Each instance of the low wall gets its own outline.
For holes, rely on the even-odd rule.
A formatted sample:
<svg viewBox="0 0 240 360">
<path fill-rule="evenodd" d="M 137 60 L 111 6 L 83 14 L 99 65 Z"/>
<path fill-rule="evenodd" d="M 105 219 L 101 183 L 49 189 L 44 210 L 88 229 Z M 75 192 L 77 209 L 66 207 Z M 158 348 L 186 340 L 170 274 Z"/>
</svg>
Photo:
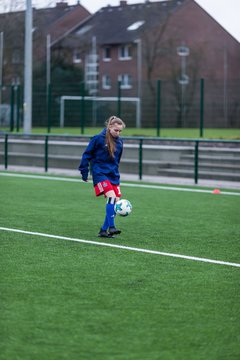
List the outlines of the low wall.
<svg viewBox="0 0 240 360">
<path fill-rule="evenodd" d="M 217 180 L 240 181 L 240 141 L 201 141 L 197 139 L 190 140 L 151 138 L 136 138 L 124 137 L 124 150 L 120 166 L 120 171 L 127 174 L 139 174 L 140 179 L 142 175 L 167 176 L 194 178 L 213 179 Z M 88 144 L 90 137 L 86 137 L 41 136 L 13 136 L 10 134 L 0 136 L 0 160 L 1 164 L 5 164 L 5 169 L 9 165 L 31 166 L 43 167 L 46 171 L 50 168 L 69 169 L 73 170 L 77 169 L 83 152 Z"/>
</svg>

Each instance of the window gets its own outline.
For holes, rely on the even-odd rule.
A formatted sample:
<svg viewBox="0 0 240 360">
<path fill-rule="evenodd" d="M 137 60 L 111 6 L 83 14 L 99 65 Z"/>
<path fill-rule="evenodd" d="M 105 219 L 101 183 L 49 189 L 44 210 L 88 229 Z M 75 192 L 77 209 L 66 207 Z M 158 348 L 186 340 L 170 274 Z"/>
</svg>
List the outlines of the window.
<svg viewBox="0 0 240 360">
<path fill-rule="evenodd" d="M 102 88 L 105 89 L 110 89 L 111 87 L 111 79 L 109 75 L 103 75 L 102 78 Z"/>
<path fill-rule="evenodd" d="M 12 64 L 20 64 L 21 62 L 21 53 L 19 49 L 14 49 L 12 55 Z"/>
<path fill-rule="evenodd" d="M 132 88 L 132 77 L 128 74 L 122 74 L 118 76 L 118 81 L 121 82 L 121 89 L 128 89 Z"/>
<path fill-rule="evenodd" d="M 103 50 L 103 60 L 106 61 L 110 61 L 111 59 L 111 48 L 109 47 L 105 47 Z"/>
<path fill-rule="evenodd" d="M 119 47 L 119 59 L 122 60 L 128 60 L 132 58 L 131 53 L 131 45 L 127 44 L 129 45 L 123 45 Z"/>
<path fill-rule="evenodd" d="M 74 63 L 78 64 L 76 63 L 81 63 L 82 60 L 81 59 L 80 51 L 76 49 L 73 51 L 73 63 Z"/>
</svg>

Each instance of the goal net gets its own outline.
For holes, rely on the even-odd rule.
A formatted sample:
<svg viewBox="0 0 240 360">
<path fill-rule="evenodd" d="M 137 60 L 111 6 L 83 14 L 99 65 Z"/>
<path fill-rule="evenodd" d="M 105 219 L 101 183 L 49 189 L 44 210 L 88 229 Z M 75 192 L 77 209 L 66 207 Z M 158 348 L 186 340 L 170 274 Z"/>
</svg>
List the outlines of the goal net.
<svg viewBox="0 0 240 360">
<path fill-rule="evenodd" d="M 121 112 L 121 116 L 127 123 L 129 127 L 134 127 L 141 128 L 140 99 L 137 97 L 121 97 L 120 99 L 117 97 L 113 97 L 73 96 L 64 95 L 60 97 L 60 126 L 61 128 L 69 126 L 79 126 L 83 112 L 84 114 L 84 122 L 85 126 L 97 126 L 104 123 L 108 116 L 117 114 L 120 106 Z M 84 106 L 84 111 L 80 110 L 82 105 Z M 84 104 L 80 103 L 84 100 Z"/>
</svg>

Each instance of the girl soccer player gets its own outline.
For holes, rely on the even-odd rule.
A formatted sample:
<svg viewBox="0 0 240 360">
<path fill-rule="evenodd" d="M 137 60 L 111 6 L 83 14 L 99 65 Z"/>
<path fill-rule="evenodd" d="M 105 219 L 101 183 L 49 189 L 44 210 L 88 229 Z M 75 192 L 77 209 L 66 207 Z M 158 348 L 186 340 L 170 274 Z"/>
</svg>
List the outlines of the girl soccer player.
<svg viewBox="0 0 240 360">
<path fill-rule="evenodd" d="M 125 123 L 119 118 L 115 116 L 111 116 L 106 122 L 106 127 L 100 134 L 96 135 L 92 138 L 83 154 L 82 159 L 79 166 L 79 170 L 83 181 L 88 182 L 89 164 L 91 163 L 92 178 L 96 196 L 104 195 L 107 199 L 105 220 L 98 235 L 100 237 L 104 237 L 111 238 L 115 235 L 121 233 L 121 231 L 115 227 L 114 221 L 115 215 L 114 206 L 121 196 L 120 185 L 119 165 L 123 149 L 123 144 L 122 140 L 119 136 L 121 132 L 125 127 Z"/>
</svg>

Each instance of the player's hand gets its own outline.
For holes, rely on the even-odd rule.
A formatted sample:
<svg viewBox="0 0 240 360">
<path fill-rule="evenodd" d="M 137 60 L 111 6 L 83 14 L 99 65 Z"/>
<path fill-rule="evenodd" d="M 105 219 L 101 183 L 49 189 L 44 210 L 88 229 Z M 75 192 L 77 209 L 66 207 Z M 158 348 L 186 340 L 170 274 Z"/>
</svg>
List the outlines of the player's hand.
<svg viewBox="0 0 240 360">
<path fill-rule="evenodd" d="M 88 182 L 88 176 L 84 175 L 82 175 L 82 179 L 84 182 Z"/>
<path fill-rule="evenodd" d="M 88 172 L 81 172 L 81 176 L 83 181 L 86 182 L 88 182 Z"/>
</svg>

